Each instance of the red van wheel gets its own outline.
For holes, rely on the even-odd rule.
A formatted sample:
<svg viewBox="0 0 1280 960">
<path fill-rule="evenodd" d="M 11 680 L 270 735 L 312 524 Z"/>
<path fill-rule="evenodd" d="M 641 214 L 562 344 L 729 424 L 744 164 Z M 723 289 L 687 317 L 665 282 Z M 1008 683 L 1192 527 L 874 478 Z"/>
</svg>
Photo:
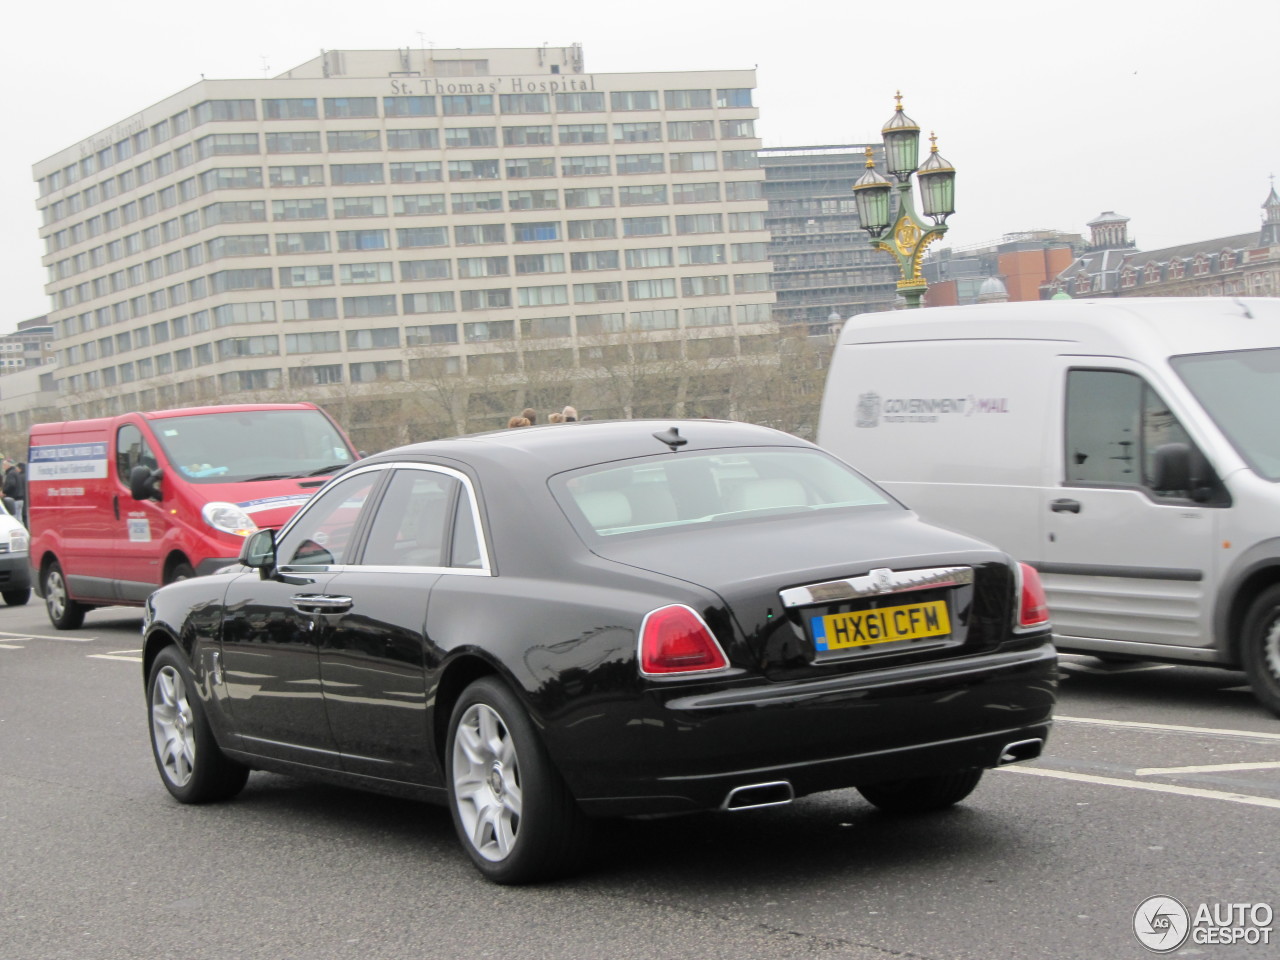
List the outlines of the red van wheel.
<svg viewBox="0 0 1280 960">
<path fill-rule="evenodd" d="M 81 626 L 88 608 L 70 598 L 64 575 L 59 563 L 55 560 L 50 562 L 43 574 L 43 591 L 48 615 L 53 626 L 60 630 L 71 630 Z"/>
</svg>

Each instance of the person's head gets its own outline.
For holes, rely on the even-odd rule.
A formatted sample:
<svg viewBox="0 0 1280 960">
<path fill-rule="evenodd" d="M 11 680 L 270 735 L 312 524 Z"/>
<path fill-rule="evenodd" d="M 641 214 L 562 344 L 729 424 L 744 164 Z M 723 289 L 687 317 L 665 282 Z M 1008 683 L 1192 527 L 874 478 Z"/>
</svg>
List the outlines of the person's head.
<svg viewBox="0 0 1280 960">
<path fill-rule="evenodd" d="M 508 422 L 508 428 L 526 427 L 531 426 L 531 422 L 527 418 L 520 416 L 512 416 Z"/>
<path fill-rule="evenodd" d="M 575 422 L 578 418 L 577 411 L 575 407 L 566 405 L 562 412 L 565 422 Z"/>
<path fill-rule="evenodd" d="M 521 412 L 520 416 L 528 420 L 531 425 L 537 423 L 537 412 L 532 408 L 526 408 Z"/>
<path fill-rule="evenodd" d="M 564 415 L 558 412 L 548 415 L 548 422 L 552 424 L 564 423 Z"/>
</svg>

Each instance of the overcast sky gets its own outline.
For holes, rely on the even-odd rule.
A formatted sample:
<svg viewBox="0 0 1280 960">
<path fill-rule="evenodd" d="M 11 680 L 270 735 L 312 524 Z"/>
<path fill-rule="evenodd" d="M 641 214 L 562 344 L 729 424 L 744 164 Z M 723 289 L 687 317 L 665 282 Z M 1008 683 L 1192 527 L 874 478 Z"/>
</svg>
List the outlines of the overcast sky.
<svg viewBox="0 0 1280 960">
<path fill-rule="evenodd" d="M 0 81 L 8 92 L 0 172 L 0 286 L 4 307 L 0 332 L 48 311 L 31 166 L 201 79 L 274 76 L 329 49 L 562 46 L 581 41 L 589 73 L 758 68 L 758 131 L 767 147 L 876 141 L 901 88 L 906 110 L 957 169 L 957 206 L 947 243 L 965 247 L 1036 227 L 1086 233 L 1085 223 L 1106 209 L 1130 216 L 1130 236 L 1145 250 L 1256 230 L 1273 171 L 1280 174 L 1280 93 L 1274 48 L 1280 16 L 1275 0 L 1243 0 L 1228 7 L 1199 0 L 1081 0 L 1060 4 L 1002 0 L 927 0 L 873 5 L 837 0 L 583 2 L 579 0 L 498 0 L 469 4 L 248 0 L 189 3 L 136 0 L 126 5 L 70 0 L 50 6 L 29 1 L 11 7 Z"/>
</svg>

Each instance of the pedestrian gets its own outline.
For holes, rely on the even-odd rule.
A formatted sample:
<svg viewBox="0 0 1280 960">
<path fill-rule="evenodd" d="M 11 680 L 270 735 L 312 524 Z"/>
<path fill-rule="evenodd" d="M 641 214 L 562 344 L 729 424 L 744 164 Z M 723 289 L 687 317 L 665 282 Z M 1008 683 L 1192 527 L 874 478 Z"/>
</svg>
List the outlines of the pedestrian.
<svg viewBox="0 0 1280 960">
<path fill-rule="evenodd" d="M 26 521 L 26 515 L 25 504 L 27 492 L 27 486 L 25 472 L 25 463 L 19 462 L 10 466 L 4 473 L 3 485 L 1 489 L 7 507 L 11 502 L 13 506 L 10 512 L 25 525 Z"/>
<path fill-rule="evenodd" d="M 532 408 L 525 408 L 520 415 L 521 416 L 529 421 L 530 425 L 536 424 L 537 420 L 537 412 Z"/>
<path fill-rule="evenodd" d="M 531 422 L 526 418 L 522 416 L 514 416 L 509 419 L 507 426 L 509 428 L 518 428 L 531 426 Z"/>
<path fill-rule="evenodd" d="M 565 422 L 577 422 L 578 416 L 576 408 L 572 406 L 566 405 L 562 412 Z"/>
<path fill-rule="evenodd" d="M 564 422 L 564 417 L 562 413 L 556 412 L 549 415 L 548 420 L 549 424 L 558 424 Z"/>
</svg>

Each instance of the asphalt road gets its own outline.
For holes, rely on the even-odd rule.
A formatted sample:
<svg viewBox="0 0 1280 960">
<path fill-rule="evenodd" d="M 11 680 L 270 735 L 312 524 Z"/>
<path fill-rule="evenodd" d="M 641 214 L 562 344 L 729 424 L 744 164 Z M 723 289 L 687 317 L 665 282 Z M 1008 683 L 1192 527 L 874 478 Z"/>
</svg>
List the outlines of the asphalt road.
<svg viewBox="0 0 1280 960">
<path fill-rule="evenodd" d="M 26 608 L 0 608 L 0 960 L 86 960 L 128 958 L 358 960 L 381 958 L 803 958 L 999 960 L 1151 957 L 1133 934 L 1134 913 L 1148 896 L 1170 895 L 1188 906 L 1265 902 L 1280 912 L 1280 722 L 1251 700 L 1241 674 L 1140 664 L 1106 667 L 1088 657 L 1065 658 L 1059 720 L 1044 758 L 990 773 L 968 801 L 943 815 L 898 819 L 879 814 L 851 790 L 805 798 L 788 807 L 740 814 L 612 824 L 600 832 L 590 870 L 574 880 L 534 888 L 500 888 L 481 881 L 455 842 L 447 810 L 256 773 L 236 801 L 208 807 L 181 807 L 162 788 L 149 751 L 138 651 L 140 619 L 129 609 L 94 610 L 81 631 L 59 634 L 36 601 Z M 1188 943 L 1172 956 L 1235 959 L 1280 955 L 1280 947 Z"/>
</svg>

